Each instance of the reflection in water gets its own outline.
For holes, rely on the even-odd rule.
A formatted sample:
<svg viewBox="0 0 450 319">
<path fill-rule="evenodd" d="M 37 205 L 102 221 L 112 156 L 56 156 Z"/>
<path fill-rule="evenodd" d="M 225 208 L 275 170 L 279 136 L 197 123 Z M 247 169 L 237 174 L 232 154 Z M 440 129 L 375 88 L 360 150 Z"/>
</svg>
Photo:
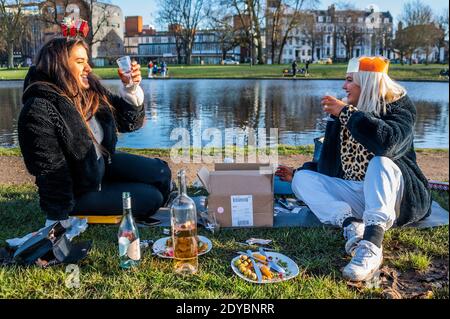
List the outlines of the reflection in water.
<svg viewBox="0 0 450 319">
<path fill-rule="evenodd" d="M 192 133 L 195 123 L 200 123 L 199 131 L 203 132 L 209 128 L 218 128 L 224 136 L 225 128 L 237 127 L 243 129 L 251 129 L 266 128 L 269 136 L 269 128 L 279 128 L 279 143 L 295 145 L 312 144 L 314 138 L 320 136 L 324 132 L 322 120 L 323 116 L 320 105 L 320 98 L 327 91 L 341 92 L 342 81 L 244 80 L 145 80 L 142 84 L 145 94 L 147 117 L 146 125 L 137 132 L 120 135 L 119 146 L 142 148 L 159 147 L 172 147 L 178 140 L 169 140 L 172 130 L 179 127 L 188 129 Z M 415 141 L 416 147 L 435 147 L 448 148 L 448 123 L 449 113 L 448 83 L 431 83 L 409 82 L 403 83 L 417 108 L 417 119 Z M 17 119 L 21 105 L 22 82 L 0 82 L 0 145 L 17 145 Z M 104 84 L 114 91 L 118 91 L 119 81 L 107 80 Z M 207 139 L 204 144 L 211 142 Z"/>
</svg>

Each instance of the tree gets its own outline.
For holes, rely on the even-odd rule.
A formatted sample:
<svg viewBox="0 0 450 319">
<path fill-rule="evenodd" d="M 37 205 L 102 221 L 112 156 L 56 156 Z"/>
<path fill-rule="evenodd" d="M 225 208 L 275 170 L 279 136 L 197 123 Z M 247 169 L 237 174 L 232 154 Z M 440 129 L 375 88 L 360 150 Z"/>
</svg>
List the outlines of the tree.
<svg viewBox="0 0 450 319">
<path fill-rule="evenodd" d="M 175 46 L 177 57 L 177 63 L 180 64 L 182 63 L 183 42 L 181 30 L 181 10 L 175 6 L 172 5 L 170 1 L 164 1 L 161 5 L 160 11 L 158 13 L 158 22 L 162 24 L 168 24 L 168 29 L 169 35 L 173 36 L 175 42 Z"/>
<path fill-rule="evenodd" d="M 448 42 L 449 20 L 449 12 L 448 8 L 443 10 L 441 14 L 436 17 L 435 20 L 440 30 L 440 36 L 438 39 L 437 44 L 438 52 L 437 59 L 437 63 L 442 63 L 441 59 L 440 52 L 443 47 L 445 49 L 444 50 L 448 52 L 449 47 L 448 46 Z"/>
<path fill-rule="evenodd" d="M 420 36 L 419 41 L 420 45 L 424 50 L 426 55 L 425 64 L 428 64 L 429 55 L 433 48 L 438 44 L 440 39 L 444 38 L 444 31 L 440 28 L 434 24 L 425 24 L 427 25 L 412 26 L 420 29 L 418 30 Z"/>
<path fill-rule="evenodd" d="M 302 23 L 302 18 L 306 16 L 302 12 L 303 7 L 307 4 L 313 6 L 319 1 L 313 0 L 280 0 L 276 1 L 273 1 L 271 7 L 268 6 L 266 15 L 267 27 L 270 37 L 271 58 L 273 62 L 277 54 L 277 63 L 280 64 L 283 50 L 289 38 L 292 34 L 293 30 L 300 27 Z"/>
<path fill-rule="evenodd" d="M 380 54 L 386 57 L 386 53 L 392 40 L 392 31 L 389 26 L 383 25 L 381 26 L 383 27 L 375 29 L 373 39 L 374 43 L 373 43 L 375 47 L 378 46 L 381 50 L 381 52 L 377 52 L 374 54 Z"/>
<path fill-rule="evenodd" d="M 346 61 L 353 57 L 353 51 L 355 46 L 361 43 L 363 36 L 363 31 L 362 26 L 358 23 L 358 19 L 360 16 L 360 12 L 352 9 L 338 13 L 340 14 L 336 13 L 337 17 L 336 28 L 337 38 L 339 38 L 346 50 Z"/>
<path fill-rule="evenodd" d="M 408 32 L 408 30 L 403 28 L 403 24 L 399 21 L 398 29 L 396 34 L 395 39 L 391 40 L 390 47 L 396 54 L 400 55 L 400 62 L 403 66 L 404 62 L 404 58 L 408 56 L 408 55 L 411 51 L 410 35 Z"/>
<path fill-rule="evenodd" d="M 210 20 L 209 25 L 213 31 L 219 44 L 222 54 L 222 60 L 226 59 L 227 52 L 231 50 L 236 47 L 239 43 L 236 30 L 233 25 L 233 18 L 231 13 L 227 10 L 223 8 L 218 8 L 213 10 L 210 16 Z"/>
<path fill-rule="evenodd" d="M 396 37 L 392 42 L 392 48 L 396 53 L 400 55 L 402 64 L 405 57 L 409 59 L 409 64 L 412 65 L 412 55 L 420 48 L 424 48 L 427 58 L 432 47 L 434 47 L 436 43 L 441 35 L 440 29 L 433 24 L 419 25 L 411 25 L 403 29 L 401 22 L 399 28 L 397 32 Z M 427 59 L 425 63 L 428 63 Z"/>
<path fill-rule="evenodd" d="M 14 68 L 14 49 L 19 46 L 23 38 L 27 33 L 27 21 L 24 9 L 28 2 L 21 0 L 0 0 L 0 41 L 6 49 L 8 57 L 8 68 Z"/>
<path fill-rule="evenodd" d="M 409 59 L 409 64 L 412 64 L 412 57 L 415 52 L 420 49 L 426 54 L 425 63 L 428 63 L 429 54 L 436 45 L 440 49 L 445 43 L 445 15 L 442 19 L 442 26 L 438 22 L 434 21 L 433 14 L 431 7 L 423 3 L 419 0 L 415 0 L 409 2 L 404 5 L 400 23 L 399 22 L 400 27 L 397 33 L 396 38 L 392 43 L 395 51 L 400 52 L 407 55 Z M 448 10 L 447 12 L 447 22 L 448 20 Z"/>
<path fill-rule="evenodd" d="M 264 51 L 262 33 L 262 25 L 264 22 L 264 16 L 263 4 L 266 1 L 260 0 L 222 0 L 223 5 L 227 5 L 233 8 L 239 24 L 236 27 L 237 31 L 240 35 L 241 41 L 251 48 L 252 61 L 256 55 L 252 52 L 256 50 L 257 59 L 259 64 L 264 64 Z M 253 60 L 250 64 L 254 64 Z"/>
<path fill-rule="evenodd" d="M 266 29 L 269 34 L 271 59 L 279 64 L 281 63 L 281 58 L 283 54 L 283 50 L 294 29 L 299 27 L 302 21 L 302 16 L 301 9 L 306 2 L 310 2 L 314 3 L 317 1 L 295 0 L 278 0 L 271 2 L 271 5 L 266 8 L 266 18 L 267 24 Z"/>
<path fill-rule="evenodd" d="M 400 19 L 404 24 L 405 26 L 420 25 L 424 25 L 432 23 L 433 19 L 433 14 L 432 10 L 430 6 L 425 4 L 420 0 L 415 0 L 408 2 L 404 5 L 402 14 Z"/>
<path fill-rule="evenodd" d="M 263 43 L 262 36 L 262 29 L 261 25 L 263 22 L 264 18 L 262 7 L 262 0 L 246 0 L 246 3 L 250 17 L 252 25 L 252 34 L 254 31 L 254 36 L 256 40 L 257 44 L 257 58 L 258 64 L 263 64 L 265 63 Z"/>
<path fill-rule="evenodd" d="M 181 10 L 175 6 L 171 5 L 171 1 L 164 1 L 161 5 L 160 9 L 158 13 L 158 22 L 162 24 L 168 24 L 168 29 L 169 35 L 173 36 L 175 41 L 175 46 L 177 57 L 177 63 L 180 64 L 182 63 L 182 56 L 183 44 L 181 30 Z"/>
<path fill-rule="evenodd" d="M 176 28 L 180 28 L 176 32 L 180 37 L 185 55 L 185 63 L 190 66 L 191 62 L 192 52 L 196 33 L 201 23 L 205 20 L 209 13 L 209 8 L 206 0 L 161 0 L 161 8 L 159 12 L 159 22 L 171 24 Z"/>
<path fill-rule="evenodd" d="M 323 40 L 324 34 L 323 30 L 317 24 L 315 15 L 311 13 L 305 13 L 302 18 L 302 24 L 301 26 L 304 37 L 311 47 L 312 56 L 312 60 L 314 60 L 314 54 L 316 45 L 320 44 Z"/>
</svg>

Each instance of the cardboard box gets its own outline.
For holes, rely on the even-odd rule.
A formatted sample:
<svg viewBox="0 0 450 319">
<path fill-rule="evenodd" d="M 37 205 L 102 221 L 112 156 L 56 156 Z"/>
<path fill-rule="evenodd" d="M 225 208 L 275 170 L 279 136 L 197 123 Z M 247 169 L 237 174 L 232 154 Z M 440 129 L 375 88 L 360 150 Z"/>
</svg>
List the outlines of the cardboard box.
<svg viewBox="0 0 450 319">
<path fill-rule="evenodd" d="M 201 168 L 197 175 L 209 193 L 208 202 L 208 214 L 215 214 L 217 222 L 223 227 L 273 227 L 273 204 L 274 192 L 273 185 L 274 169 L 270 166 L 262 164 L 235 164 L 215 164 L 215 170 L 211 172 L 206 168 Z"/>
</svg>

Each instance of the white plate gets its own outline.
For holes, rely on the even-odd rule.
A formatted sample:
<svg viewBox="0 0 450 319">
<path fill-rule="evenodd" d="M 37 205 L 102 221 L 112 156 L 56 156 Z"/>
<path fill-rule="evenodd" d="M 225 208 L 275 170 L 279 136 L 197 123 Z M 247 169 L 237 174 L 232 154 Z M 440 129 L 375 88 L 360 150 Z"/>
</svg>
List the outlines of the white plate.
<svg viewBox="0 0 450 319">
<path fill-rule="evenodd" d="M 240 255 L 232 259 L 231 263 L 231 267 L 236 274 L 241 278 L 247 281 L 260 284 L 273 283 L 289 280 L 295 277 L 299 274 L 299 269 L 297 264 L 293 260 L 286 256 L 280 253 L 274 252 L 270 252 L 266 251 L 266 256 L 274 258 L 271 260 L 276 263 L 280 260 L 288 265 L 282 268 L 286 269 L 286 274 L 283 278 L 275 277 L 270 280 L 263 280 L 260 282 L 248 278 L 242 274 L 239 270 L 234 264 L 235 261 L 240 258 Z M 254 253 L 259 253 L 255 251 Z"/>
<path fill-rule="evenodd" d="M 154 243 L 152 248 L 154 253 L 160 257 L 163 258 L 173 258 L 173 257 L 165 255 L 164 253 L 168 250 L 168 248 L 166 244 L 167 242 L 171 237 L 165 237 L 159 239 Z M 207 250 L 200 253 L 199 252 L 199 256 L 208 253 L 212 248 L 212 242 L 206 237 L 202 236 L 198 236 L 200 240 L 201 241 L 207 244 L 208 246 Z"/>
</svg>

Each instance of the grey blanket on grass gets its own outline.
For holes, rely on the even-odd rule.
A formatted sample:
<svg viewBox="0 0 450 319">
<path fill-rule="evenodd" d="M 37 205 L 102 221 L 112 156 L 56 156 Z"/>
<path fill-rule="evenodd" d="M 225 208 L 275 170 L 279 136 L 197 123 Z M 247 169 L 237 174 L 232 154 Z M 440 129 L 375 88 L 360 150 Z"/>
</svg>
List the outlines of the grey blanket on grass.
<svg viewBox="0 0 450 319">
<path fill-rule="evenodd" d="M 274 217 L 274 227 L 318 227 L 327 226 L 319 221 L 318 219 L 307 206 L 303 206 L 299 213 L 282 213 L 278 212 Z M 448 225 L 449 223 L 449 213 L 437 203 L 433 201 L 432 208 L 432 212 L 429 217 L 423 220 L 407 226 L 405 227 L 426 228 Z M 157 226 L 166 226 L 170 227 L 170 211 L 166 208 L 158 211 L 153 217 L 161 220 L 162 223 Z M 193 199 L 196 203 L 198 210 L 202 209 L 199 199 L 201 197 L 193 197 Z"/>
</svg>

